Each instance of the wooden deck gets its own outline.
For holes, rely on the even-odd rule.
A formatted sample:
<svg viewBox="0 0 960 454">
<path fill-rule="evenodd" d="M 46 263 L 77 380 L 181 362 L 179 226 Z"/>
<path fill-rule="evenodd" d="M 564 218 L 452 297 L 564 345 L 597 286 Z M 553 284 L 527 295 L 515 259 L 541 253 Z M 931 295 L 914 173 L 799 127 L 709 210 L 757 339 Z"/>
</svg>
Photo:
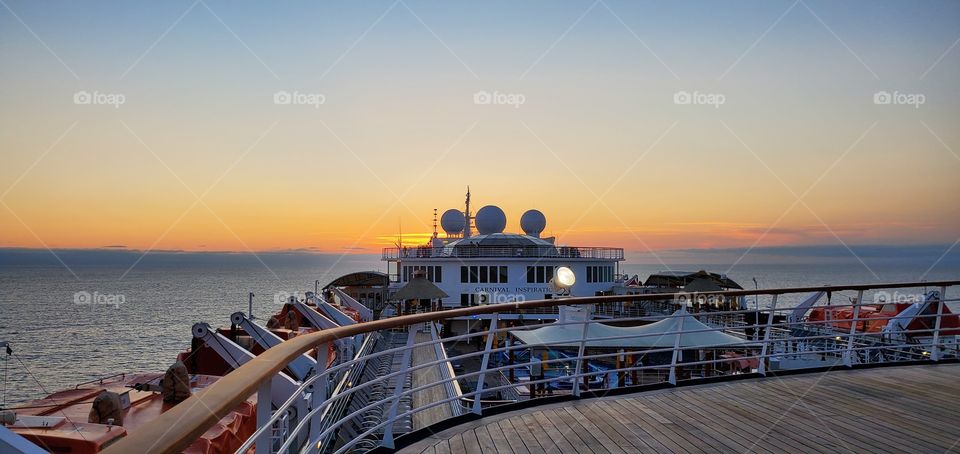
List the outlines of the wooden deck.
<svg viewBox="0 0 960 454">
<path fill-rule="evenodd" d="M 439 454 L 469 452 L 511 453 L 626 452 L 763 452 L 767 453 L 848 452 L 947 452 L 960 449 L 960 364 L 943 364 L 835 371 L 684 387 L 541 406 L 485 418 L 451 428 L 407 447 L 400 452 Z"/>
<path fill-rule="evenodd" d="M 445 404 L 435 406 L 412 415 L 414 431 L 429 426 L 454 416 L 450 405 Z M 441 384 L 413 393 L 412 398 L 412 407 L 416 408 L 447 398 L 445 387 Z M 442 376 L 439 366 L 421 368 L 413 372 L 412 383 L 413 388 L 440 381 Z M 412 354 L 412 362 L 414 366 L 439 360 L 433 345 L 414 347 Z M 430 335 L 426 333 L 417 333 L 415 342 L 420 343 L 432 341 Z"/>
</svg>

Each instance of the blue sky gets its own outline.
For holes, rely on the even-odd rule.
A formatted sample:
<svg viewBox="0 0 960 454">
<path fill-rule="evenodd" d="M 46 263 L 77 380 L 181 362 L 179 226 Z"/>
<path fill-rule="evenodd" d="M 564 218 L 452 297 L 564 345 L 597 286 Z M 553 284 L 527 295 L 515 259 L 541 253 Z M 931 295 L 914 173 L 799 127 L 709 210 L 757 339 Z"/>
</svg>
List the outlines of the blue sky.
<svg viewBox="0 0 960 454">
<path fill-rule="evenodd" d="M 403 222 L 405 232 L 428 234 L 432 209 L 459 206 L 464 185 L 473 184 L 478 202 L 502 204 L 510 216 L 535 206 L 548 215 L 548 231 L 567 243 L 612 245 L 645 250 L 829 244 L 953 244 L 960 229 L 959 182 L 960 118 L 960 2 L 775 1 L 739 2 L 404 2 L 44 2 L 6 1 L 0 12 L 0 144 L 6 165 L 0 168 L 2 247 L 92 248 L 116 244 L 136 249 L 219 250 L 378 250 Z M 473 96 L 480 91 L 523 95 L 523 105 L 477 105 Z M 275 93 L 323 94 L 323 105 L 277 106 Z M 126 102 L 119 106 L 75 104 L 77 93 L 121 94 Z M 923 105 L 876 105 L 874 96 L 884 92 L 923 96 Z M 723 105 L 678 105 L 679 93 L 722 95 Z M 325 212 L 340 214 L 337 223 L 324 219 Z"/>
</svg>

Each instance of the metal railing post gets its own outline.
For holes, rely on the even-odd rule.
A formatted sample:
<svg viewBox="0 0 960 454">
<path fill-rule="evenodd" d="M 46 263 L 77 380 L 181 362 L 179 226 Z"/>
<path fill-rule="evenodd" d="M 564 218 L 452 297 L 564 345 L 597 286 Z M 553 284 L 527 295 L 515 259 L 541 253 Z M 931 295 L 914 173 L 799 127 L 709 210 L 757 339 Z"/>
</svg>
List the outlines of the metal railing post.
<svg viewBox="0 0 960 454">
<path fill-rule="evenodd" d="M 860 322 L 860 309 L 862 304 L 863 290 L 859 290 L 857 295 L 853 310 L 853 315 L 851 321 L 851 327 L 849 332 L 849 336 L 847 340 L 847 346 L 843 356 L 844 363 L 847 367 L 851 367 L 852 365 L 854 339 L 856 335 L 858 325 Z"/>
<path fill-rule="evenodd" d="M 677 331 L 672 354 L 672 357 L 668 380 L 671 385 L 677 385 L 677 377 L 676 370 L 681 349 L 681 340 L 684 321 L 687 315 L 684 306 L 678 311 L 680 315 L 680 320 Z"/>
<path fill-rule="evenodd" d="M 263 381 L 258 388 L 256 413 L 257 423 L 257 427 L 262 427 L 268 424 L 271 417 L 272 403 L 271 389 L 272 379 L 267 378 Z M 272 430 L 268 429 L 264 430 L 256 441 L 255 454 L 270 454 L 272 451 Z"/>
<path fill-rule="evenodd" d="M 329 377 L 326 371 L 327 367 L 330 343 L 326 343 L 318 346 L 316 369 L 314 373 L 317 378 L 310 386 L 311 392 L 311 403 L 308 412 L 317 408 L 327 399 L 329 391 Z M 311 419 L 310 424 L 311 428 L 310 433 L 319 433 L 321 426 L 324 412 L 318 410 Z M 333 402 L 329 403 L 332 407 Z"/>
<path fill-rule="evenodd" d="M 384 427 L 383 438 L 381 445 L 391 449 L 395 448 L 393 430 L 397 416 L 400 394 L 402 393 L 406 379 L 409 373 L 412 350 L 415 343 L 416 331 L 413 327 L 408 325 L 408 337 L 402 359 L 401 366 L 401 373 L 396 376 L 396 383 L 392 400 L 388 415 L 388 424 Z"/>
<path fill-rule="evenodd" d="M 940 360 L 940 335 L 941 323 L 944 305 L 946 304 L 946 295 L 945 297 L 946 286 L 941 286 L 940 289 L 939 300 L 935 322 L 931 352 L 931 359 L 936 362 Z"/>
<path fill-rule="evenodd" d="M 768 357 L 770 339 L 773 321 L 778 299 L 778 294 L 773 294 L 770 309 L 766 323 L 762 344 L 758 367 L 758 371 L 762 376 L 766 376 L 766 362 L 769 358 Z"/>
<path fill-rule="evenodd" d="M 489 362 L 490 351 L 491 351 L 495 334 L 494 332 L 497 328 L 499 313 L 494 313 L 491 319 L 489 332 L 481 362 L 480 373 L 478 379 L 474 396 L 474 400 L 472 412 L 478 415 L 482 415 L 482 410 L 481 399 L 483 390 L 485 386 L 485 377 Z"/>
<path fill-rule="evenodd" d="M 574 397 L 579 397 L 581 393 L 580 391 L 581 379 L 576 376 L 582 374 L 583 362 L 583 358 L 585 354 L 585 349 L 588 332 L 588 328 L 590 321 L 590 314 L 585 312 L 583 325 L 576 363 L 575 364 L 574 377 L 572 385 L 572 392 Z M 531 354 L 531 363 L 533 359 Z"/>
</svg>

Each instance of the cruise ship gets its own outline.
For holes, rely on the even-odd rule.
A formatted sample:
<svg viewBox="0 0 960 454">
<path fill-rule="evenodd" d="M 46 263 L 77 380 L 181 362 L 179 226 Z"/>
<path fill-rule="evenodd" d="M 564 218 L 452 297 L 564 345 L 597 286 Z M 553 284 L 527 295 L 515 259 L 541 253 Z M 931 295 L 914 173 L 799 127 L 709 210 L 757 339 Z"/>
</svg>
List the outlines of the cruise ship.
<svg viewBox="0 0 960 454">
<path fill-rule="evenodd" d="M 435 216 L 433 236 L 427 244 L 409 247 L 399 246 L 384 249 L 382 259 L 388 263 L 389 293 L 394 294 L 418 277 L 432 283 L 445 296 L 428 300 L 408 300 L 406 307 L 386 306 L 384 315 L 492 304 L 510 303 L 553 298 L 556 290 L 551 286 L 557 269 L 566 267 L 579 277 L 568 289 L 567 296 L 596 296 L 613 294 L 615 285 L 621 282 L 619 265 L 624 259 L 623 249 L 610 247 L 583 247 L 559 245 L 554 237 L 542 237 L 547 221 L 543 213 L 535 209 L 528 210 L 519 217 L 519 233 L 505 232 L 508 222 L 504 210 L 494 205 L 483 206 L 473 215 L 470 207 L 471 195 L 468 187 L 464 209 L 447 209 L 438 220 L 444 234 L 439 236 Z M 462 332 L 465 320 L 451 320 L 454 332 Z M 515 313 L 502 316 L 515 319 L 523 315 Z M 542 318 L 557 318 L 555 314 L 542 314 Z"/>
<path fill-rule="evenodd" d="M 426 244 L 409 246 L 399 243 L 382 251 L 388 272 L 357 271 L 292 296 L 266 321 L 252 318 L 244 301 L 217 326 L 197 322 L 186 336 L 190 343 L 166 371 L 123 373 L 97 379 L 0 411 L 0 452 L 126 453 L 131 452 L 247 453 L 472 452 L 569 452 L 832 451 L 845 446 L 807 416 L 794 414 L 796 405 L 831 416 L 826 429 L 879 452 L 915 446 L 922 451 L 950 450 L 960 430 L 946 422 L 959 415 L 960 319 L 956 313 L 960 280 L 745 290 L 726 275 L 708 272 L 667 270 L 642 279 L 622 273 L 623 248 L 566 246 L 543 234 L 548 221 L 542 212 L 530 209 L 519 216 L 519 233 L 507 233 L 507 214 L 494 204 L 472 212 L 469 188 L 464 207 L 434 214 L 434 233 Z M 809 401 L 769 384 L 785 380 L 809 390 Z M 765 432 L 756 428 L 780 425 L 782 417 L 791 431 Z M 16 343 L 0 342 L 10 356 Z M 880 408 L 888 400 L 896 411 Z"/>
</svg>

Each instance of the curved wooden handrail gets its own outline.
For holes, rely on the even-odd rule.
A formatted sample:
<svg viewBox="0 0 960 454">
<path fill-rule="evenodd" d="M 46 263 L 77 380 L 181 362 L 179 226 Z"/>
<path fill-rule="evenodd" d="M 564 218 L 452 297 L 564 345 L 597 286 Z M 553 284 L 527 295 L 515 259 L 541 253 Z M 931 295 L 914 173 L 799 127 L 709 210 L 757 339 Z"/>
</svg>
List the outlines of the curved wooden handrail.
<svg viewBox="0 0 960 454">
<path fill-rule="evenodd" d="M 339 339 L 365 333 L 450 318 L 565 305 L 578 305 L 632 301 L 662 301 L 667 293 L 651 294 L 561 298 L 461 308 L 395 317 L 319 331 L 295 337 L 267 350 L 206 388 L 161 415 L 148 425 L 139 428 L 106 449 L 106 454 L 119 454 L 131 452 L 158 453 L 181 452 L 238 405 L 257 392 L 260 383 L 278 373 L 288 364 L 300 355 L 320 345 Z M 960 280 L 944 281 L 834 286 L 802 287 L 760 290 L 742 290 L 701 293 L 713 295 L 736 296 L 767 295 L 824 291 L 832 292 L 921 287 L 939 287 L 960 285 Z"/>
</svg>

